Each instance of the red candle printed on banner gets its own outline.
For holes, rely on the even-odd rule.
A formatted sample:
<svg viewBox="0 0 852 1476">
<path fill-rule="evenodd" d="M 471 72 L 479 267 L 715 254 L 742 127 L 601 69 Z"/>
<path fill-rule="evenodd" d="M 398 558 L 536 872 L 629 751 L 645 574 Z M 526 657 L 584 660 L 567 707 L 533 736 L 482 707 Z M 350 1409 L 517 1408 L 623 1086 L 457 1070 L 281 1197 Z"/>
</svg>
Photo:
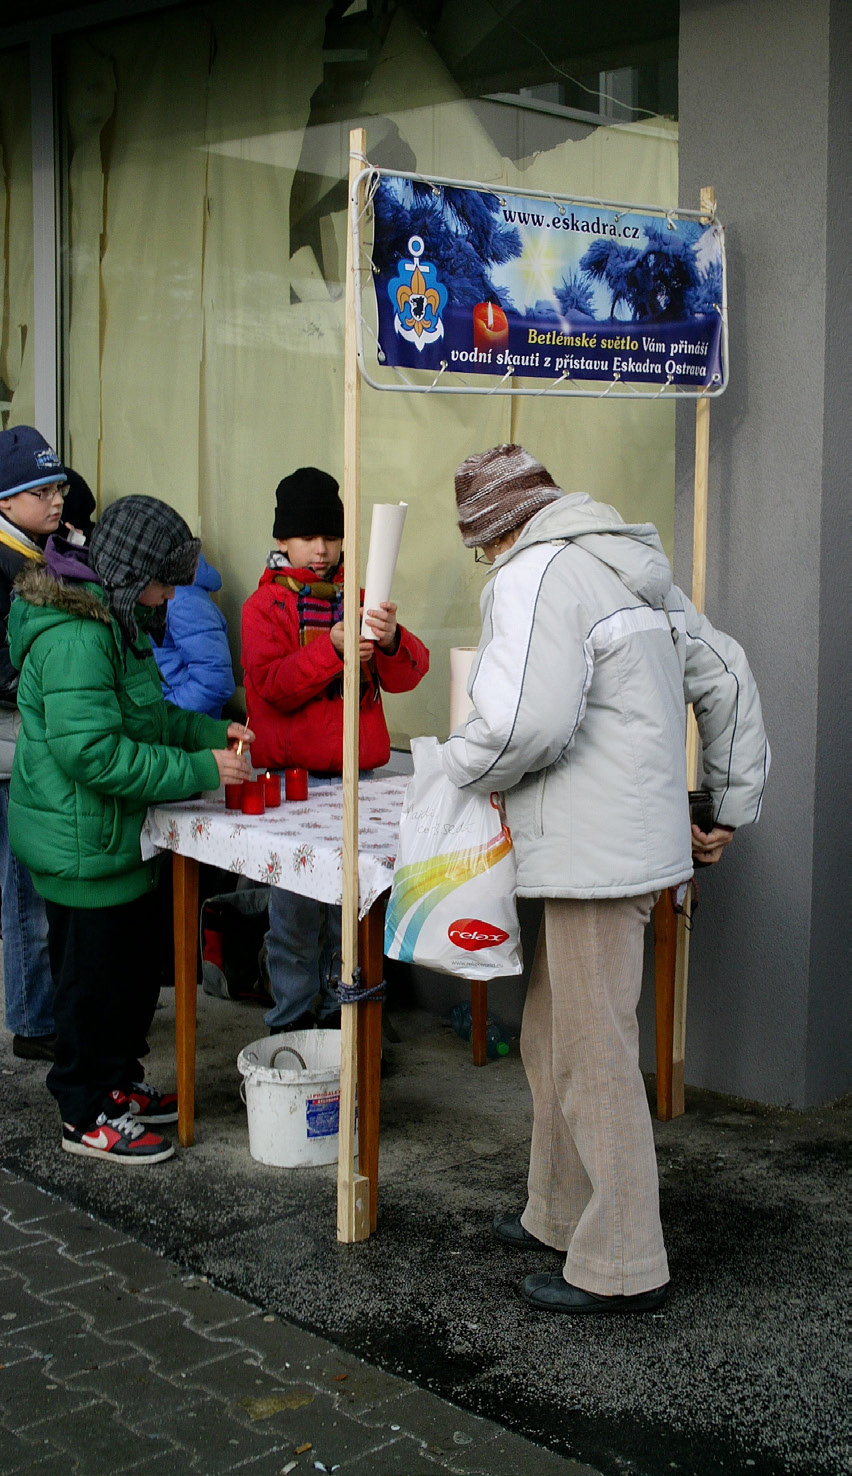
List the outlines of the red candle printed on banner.
<svg viewBox="0 0 852 1476">
<path fill-rule="evenodd" d="M 232 783 L 226 783 L 225 788 L 225 809 L 228 811 L 241 811 L 242 805 L 243 781 Z"/>
<path fill-rule="evenodd" d="M 285 768 L 285 796 L 287 801 L 303 801 L 308 799 L 308 772 L 305 768 Z"/>
<path fill-rule="evenodd" d="M 265 813 L 265 794 L 264 783 L 262 779 L 244 781 L 243 785 L 241 809 L 244 814 L 255 815 L 261 815 Z"/>
<path fill-rule="evenodd" d="M 508 345 L 509 337 L 509 327 L 506 315 L 499 303 L 483 302 L 473 306 L 473 328 L 474 348 L 479 351 L 502 348 Z"/>
<path fill-rule="evenodd" d="M 281 780 L 279 775 L 274 775 L 267 771 L 264 778 L 265 803 L 267 807 L 278 807 L 281 803 Z"/>
</svg>

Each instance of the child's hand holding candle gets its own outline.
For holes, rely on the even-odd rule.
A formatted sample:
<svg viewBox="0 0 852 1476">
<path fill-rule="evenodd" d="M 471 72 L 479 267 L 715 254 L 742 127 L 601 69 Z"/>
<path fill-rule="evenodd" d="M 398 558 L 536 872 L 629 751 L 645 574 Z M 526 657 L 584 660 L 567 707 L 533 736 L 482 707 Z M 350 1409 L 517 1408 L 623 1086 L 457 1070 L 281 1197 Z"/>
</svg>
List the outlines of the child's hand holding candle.
<svg viewBox="0 0 852 1476">
<path fill-rule="evenodd" d="M 255 735 L 248 725 L 248 717 L 246 723 L 233 722 L 229 724 L 227 731 L 228 748 L 232 750 L 238 755 L 242 755 L 244 749 L 248 747 L 254 739 Z"/>
<path fill-rule="evenodd" d="M 218 769 L 220 783 L 229 784 L 238 783 L 251 778 L 251 767 L 247 756 L 237 753 L 229 748 L 224 750 L 211 750 Z"/>
</svg>

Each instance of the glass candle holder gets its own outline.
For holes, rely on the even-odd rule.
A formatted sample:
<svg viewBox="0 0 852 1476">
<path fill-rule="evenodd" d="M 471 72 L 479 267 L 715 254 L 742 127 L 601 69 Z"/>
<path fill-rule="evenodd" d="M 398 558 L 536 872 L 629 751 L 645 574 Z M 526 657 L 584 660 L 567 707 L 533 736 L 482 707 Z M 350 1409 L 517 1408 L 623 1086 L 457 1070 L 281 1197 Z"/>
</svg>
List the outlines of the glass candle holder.
<svg viewBox="0 0 852 1476">
<path fill-rule="evenodd" d="M 250 815 L 262 815 L 266 811 L 264 779 L 243 781 L 241 807 L 242 813 Z"/>
<path fill-rule="evenodd" d="M 243 781 L 225 784 L 225 807 L 226 811 L 242 811 Z"/>
<path fill-rule="evenodd" d="M 267 772 L 264 777 L 263 781 L 265 793 L 265 802 L 267 808 L 280 806 L 281 802 L 281 780 L 280 775 Z"/>
<path fill-rule="evenodd" d="M 303 801 L 308 799 L 308 769 L 291 767 L 293 768 L 285 768 L 285 796 L 287 801 Z"/>
</svg>

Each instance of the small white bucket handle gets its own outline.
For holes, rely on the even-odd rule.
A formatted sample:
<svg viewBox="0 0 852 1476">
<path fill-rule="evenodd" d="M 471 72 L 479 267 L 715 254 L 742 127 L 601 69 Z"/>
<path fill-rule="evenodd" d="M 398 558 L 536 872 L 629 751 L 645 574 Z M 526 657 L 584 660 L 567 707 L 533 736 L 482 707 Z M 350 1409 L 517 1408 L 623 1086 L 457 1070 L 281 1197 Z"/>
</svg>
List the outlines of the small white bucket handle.
<svg viewBox="0 0 852 1476">
<path fill-rule="evenodd" d="M 269 1064 L 269 1069 L 275 1069 L 276 1058 L 283 1053 L 294 1055 L 303 1070 L 308 1070 L 303 1056 L 294 1048 L 286 1045 L 281 1045 L 273 1052 Z M 239 1093 L 241 1101 L 247 1106 L 245 1091 L 247 1078 L 243 1076 L 240 1082 Z M 260 1065 L 256 1052 L 250 1051 L 245 1053 L 245 1061 Z"/>
</svg>

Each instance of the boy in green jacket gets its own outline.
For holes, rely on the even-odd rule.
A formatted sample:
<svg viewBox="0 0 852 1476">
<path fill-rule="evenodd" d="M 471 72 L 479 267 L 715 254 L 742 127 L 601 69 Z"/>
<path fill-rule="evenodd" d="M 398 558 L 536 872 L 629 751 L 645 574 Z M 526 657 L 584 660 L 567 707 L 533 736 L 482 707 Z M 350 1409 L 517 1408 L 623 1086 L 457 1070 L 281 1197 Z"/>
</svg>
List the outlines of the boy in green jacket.
<svg viewBox="0 0 852 1476">
<path fill-rule="evenodd" d="M 9 823 L 11 843 L 47 904 L 50 960 L 54 976 L 55 1061 L 46 1081 L 60 1108 L 65 1151 L 118 1163 L 155 1163 L 171 1156 L 174 1148 L 149 1127 L 176 1120 L 176 1097 L 161 1094 L 143 1081 L 140 1063 L 158 995 L 157 861 L 141 860 L 140 833 L 148 805 L 178 800 L 251 775 L 247 759 L 234 751 L 245 728 L 176 708 L 164 701 L 149 633 L 159 632 L 175 585 L 192 583 L 200 546 L 183 519 L 168 505 L 150 497 L 130 496 L 110 505 L 94 529 L 89 550 L 47 549 L 46 567 L 29 570 L 17 584 L 9 622 L 11 661 L 21 670 L 18 693 L 21 727 L 10 788 Z"/>
</svg>

